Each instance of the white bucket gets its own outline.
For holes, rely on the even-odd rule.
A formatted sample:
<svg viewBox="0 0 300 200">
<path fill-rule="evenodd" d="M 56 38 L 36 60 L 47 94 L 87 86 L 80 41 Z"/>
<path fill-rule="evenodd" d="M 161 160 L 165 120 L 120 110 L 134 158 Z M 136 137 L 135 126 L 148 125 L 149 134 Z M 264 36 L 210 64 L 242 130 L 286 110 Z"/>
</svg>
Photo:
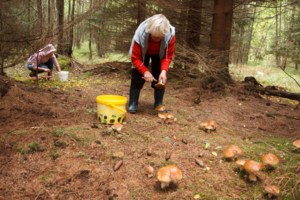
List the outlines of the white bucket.
<svg viewBox="0 0 300 200">
<path fill-rule="evenodd" d="M 58 76 L 60 81 L 62 81 L 67 82 L 68 80 L 68 73 L 70 72 L 66 71 L 60 71 L 62 72 L 58 72 Z"/>
</svg>

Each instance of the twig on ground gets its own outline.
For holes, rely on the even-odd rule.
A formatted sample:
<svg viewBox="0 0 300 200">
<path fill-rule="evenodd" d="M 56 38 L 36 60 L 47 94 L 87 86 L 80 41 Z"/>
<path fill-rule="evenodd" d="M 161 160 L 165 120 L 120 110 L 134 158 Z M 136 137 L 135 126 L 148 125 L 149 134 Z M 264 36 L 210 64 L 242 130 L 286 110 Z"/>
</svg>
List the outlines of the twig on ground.
<svg viewBox="0 0 300 200">
<path fill-rule="evenodd" d="M 253 142 L 253 144 L 262 143 L 263 143 L 268 146 L 272 148 L 274 148 L 278 150 L 286 153 L 292 156 L 292 154 L 284 150 L 279 149 L 271 145 L 270 145 L 263 141 L 256 141 L 258 142 Z"/>
<path fill-rule="evenodd" d="M 39 172 L 31 169 L 27 167 L 24 167 L 28 170 L 36 173 L 40 173 Z"/>
<path fill-rule="evenodd" d="M 36 200 L 37 200 L 37 199 L 42 192 L 43 191 L 45 190 L 43 188 L 38 194 L 35 199 Z"/>
</svg>

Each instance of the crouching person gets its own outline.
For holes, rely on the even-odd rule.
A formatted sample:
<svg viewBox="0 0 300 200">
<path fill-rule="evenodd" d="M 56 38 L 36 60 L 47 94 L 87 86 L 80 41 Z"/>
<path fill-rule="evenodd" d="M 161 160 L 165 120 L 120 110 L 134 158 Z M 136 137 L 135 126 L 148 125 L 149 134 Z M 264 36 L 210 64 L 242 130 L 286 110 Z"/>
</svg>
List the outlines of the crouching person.
<svg viewBox="0 0 300 200">
<path fill-rule="evenodd" d="M 152 82 L 151 87 L 154 88 L 154 108 L 158 106 L 162 105 L 163 98 L 165 90 L 164 89 L 160 90 L 155 88 L 154 85 L 158 82 L 163 82 L 165 85 L 167 81 L 167 73 L 172 59 L 174 55 L 175 41 L 175 28 L 171 25 L 169 21 L 165 16 L 161 14 L 157 14 L 149 18 L 140 24 L 135 33 L 132 41 L 129 53 L 131 57 L 132 65 L 133 70 L 132 71 L 130 93 L 130 97 L 128 109 L 128 112 L 133 113 L 137 112 L 139 95 L 142 88 L 145 82 Z M 150 72 L 148 68 L 150 60 L 151 58 L 151 64 L 152 72 Z"/>
<path fill-rule="evenodd" d="M 37 76 L 36 71 L 37 68 L 39 73 L 47 72 L 48 74 L 49 80 L 52 81 L 52 73 L 53 65 L 55 65 L 59 73 L 60 72 L 61 72 L 60 66 L 59 65 L 54 54 L 56 51 L 55 47 L 51 44 L 47 44 L 43 49 L 41 49 L 39 53 L 35 53 L 29 57 L 28 61 L 27 62 L 27 68 L 31 71 L 29 75 L 32 79 L 32 80 L 36 80 Z"/>
</svg>

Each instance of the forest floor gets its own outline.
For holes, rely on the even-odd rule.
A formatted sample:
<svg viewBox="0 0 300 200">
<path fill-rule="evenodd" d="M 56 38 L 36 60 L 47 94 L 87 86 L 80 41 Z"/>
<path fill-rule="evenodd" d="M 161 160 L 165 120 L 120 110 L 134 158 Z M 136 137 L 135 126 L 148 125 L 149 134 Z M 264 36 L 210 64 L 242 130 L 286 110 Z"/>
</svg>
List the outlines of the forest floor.
<svg viewBox="0 0 300 200">
<path fill-rule="evenodd" d="M 220 88 L 216 85 L 211 85 L 202 92 L 201 103 L 197 104 L 193 101 L 199 96 L 199 88 L 184 80 L 169 76 L 163 104 L 178 120 L 167 124 L 162 122 L 153 108 L 154 99 L 153 90 L 147 82 L 141 92 L 137 114 L 127 114 L 120 134 L 107 131 L 109 125 L 101 124 L 96 120 L 97 103 L 95 98 L 99 95 L 110 94 L 125 96 L 129 98 L 130 78 L 128 63 L 110 62 L 110 67 L 92 71 L 82 76 L 71 75 L 68 83 L 40 81 L 39 88 L 29 81 L 23 82 L 4 76 L 0 76 L 0 87 L 1 91 L 0 108 L 0 199 L 133 199 L 268 199 L 264 188 L 268 184 L 276 185 L 281 189 L 280 199 L 300 199 L 300 152 L 292 145 L 293 141 L 300 138 L 300 109 L 294 110 L 295 105 L 286 99 L 273 98 L 269 100 L 244 89 L 241 83 L 237 82 Z M 239 159 L 253 160 L 262 163 L 261 157 L 267 153 L 274 153 L 279 159 L 279 163 L 274 168 L 260 172 L 258 182 L 250 182 L 246 172 L 238 168 L 235 162 L 224 159 L 223 152 L 229 145 L 236 145 L 242 149 Z M 147 178 L 146 169 L 150 164 L 155 171 L 167 165 L 175 165 L 182 171 L 183 179 L 174 182 L 167 188 L 162 190 L 156 177 Z M 219 124 L 217 130 L 209 133 L 199 129 L 199 122 L 213 120 Z M 114 172 L 114 167 L 119 160 L 111 156 L 116 152 L 124 152 L 123 165 Z M 171 157 L 167 162 L 164 157 L 167 151 L 171 152 Z M 151 156 L 147 156 L 146 151 L 150 146 L 153 150 Z M 195 159 L 201 160 L 205 166 L 196 165 Z"/>
</svg>

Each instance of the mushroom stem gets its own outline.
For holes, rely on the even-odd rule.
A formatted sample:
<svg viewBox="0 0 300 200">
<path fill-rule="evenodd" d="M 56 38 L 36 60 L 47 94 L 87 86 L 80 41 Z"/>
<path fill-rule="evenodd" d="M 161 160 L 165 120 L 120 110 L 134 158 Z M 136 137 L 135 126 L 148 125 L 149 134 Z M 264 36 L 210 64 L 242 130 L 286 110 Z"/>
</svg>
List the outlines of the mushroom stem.
<svg viewBox="0 0 300 200">
<path fill-rule="evenodd" d="M 169 182 L 161 182 L 161 188 L 164 189 L 164 188 L 169 186 Z"/>
<path fill-rule="evenodd" d="M 242 165 L 239 166 L 240 171 L 242 171 L 244 169 Z"/>
<path fill-rule="evenodd" d="M 207 132 L 208 133 L 212 132 L 208 129 Z"/>
<path fill-rule="evenodd" d="M 268 193 L 268 198 L 271 198 L 272 196 L 272 194 L 270 193 Z"/>
<path fill-rule="evenodd" d="M 249 177 L 250 181 L 257 181 L 257 178 L 255 174 L 251 172 L 249 172 Z"/>
<path fill-rule="evenodd" d="M 150 178 L 153 177 L 153 174 L 148 174 L 149 179 Z"/>
</svg>

